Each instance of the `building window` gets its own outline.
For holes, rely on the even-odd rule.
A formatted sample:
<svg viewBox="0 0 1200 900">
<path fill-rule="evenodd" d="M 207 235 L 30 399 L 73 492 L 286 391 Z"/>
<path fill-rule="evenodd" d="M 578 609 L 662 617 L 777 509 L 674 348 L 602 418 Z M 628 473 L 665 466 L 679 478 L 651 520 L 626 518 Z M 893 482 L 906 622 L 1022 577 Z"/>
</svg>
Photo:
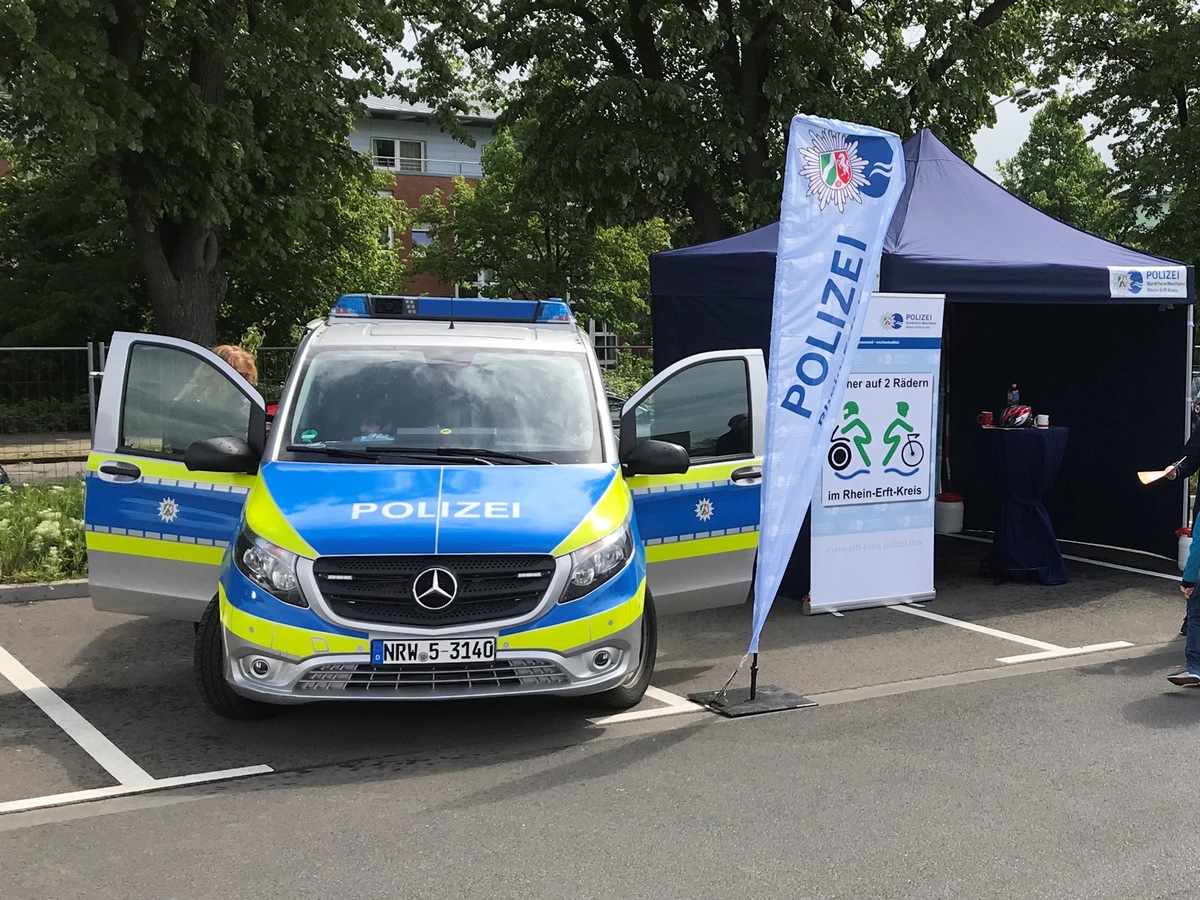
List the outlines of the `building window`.
<svg viewBox="0 0 1200 900">
<path fill-rule="evenodd" d="M 608 328 L 607 324 L 589 318 L 588 325 L 588 333 L 592 340 L 596 353 L 598 361 L 603 368 L 614 368 L 617 363 L 619 340 L 619 336 Z"/>
<path fill-rule="evenodd" d="M 425 168 L 425 153 L 424 142 L 389 138 L 373 138 L 372 143 L 372 151 L 375 167 L 401 172 L 423 172 Z"/>
<path fill-rule="evenodd" d="M 380 241 L 380 246 L 384 249 L 393 249 L 395 240 L 395 231 L 393 225 L 389 224 L 381 228 Z"/>
<path fill-rule="evenodd" d="M 433 238 L 430 232 L 430 226 L 426 224 L 421 224 L 414 228 L 411 233 L 412 247 L 429 247 L 433 242 Z"/>
</svg>

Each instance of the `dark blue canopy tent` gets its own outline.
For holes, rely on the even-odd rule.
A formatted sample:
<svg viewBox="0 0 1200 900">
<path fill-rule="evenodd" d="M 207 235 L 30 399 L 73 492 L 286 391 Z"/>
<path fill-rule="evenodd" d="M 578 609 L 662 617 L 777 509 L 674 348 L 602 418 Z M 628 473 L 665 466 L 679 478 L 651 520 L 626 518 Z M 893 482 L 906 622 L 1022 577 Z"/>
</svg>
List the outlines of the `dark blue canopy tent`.
<svg viewBox="0 0 1200 900">
<path fill-rule="evenodd" d="M 1194 269 L 1187 267 L 1187 299 L 1111 298 L 1109 267 L 1177 265 L 1074 229 L 1022 202 L 952 152 L 926 129 L 905 142 L 907 183 L 889 231 L 882 261 L 880 291 L 946 294 L 947 302 L 943 412 L 946 423 L 942 488 L 966 495 L 967 527 L 987 529 L 994 523 L 999 500 L 975 418 L 982 409 L 1000 410 L 1010 383 L 1021 386 L 1022 400 L 1072 430 L 1062 470 L 1047 503 L 1060 539 L 1142 550 L 1174 557 L 1182 504 L 1180 484 L 1139 485 L 1134 473 L 1178 459 L 1185 438 L 1191 330 L 1188 312 L 1194 293 Z M 650 261 L 655 368 L 659 370 L 691 354 L 711 350 L 769 346 L 778 224 L 724 240 L 655 254 Z"/>
</svg>

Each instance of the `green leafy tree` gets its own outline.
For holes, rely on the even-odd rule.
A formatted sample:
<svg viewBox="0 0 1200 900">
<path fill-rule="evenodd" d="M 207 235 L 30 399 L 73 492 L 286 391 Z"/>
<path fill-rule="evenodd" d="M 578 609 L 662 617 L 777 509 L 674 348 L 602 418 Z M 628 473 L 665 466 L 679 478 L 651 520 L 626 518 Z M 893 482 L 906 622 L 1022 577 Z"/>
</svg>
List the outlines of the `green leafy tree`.
<svg viewBox="0 0 1200 900">
<path fill-rule="evenodd" d="M 1139 221 L 1139 243 L 1157 254 L 1192 261 L 1200 244 L 1200 142 L 1195 139 L 1197 105 L 1200 100 L 1200 72 L 1195 64 L 1200 55 L 1200 12 L 1194 3 L 1170 0 L 1061 0 L 1047 48 L 1046 71 L 1053 81 L 1063 72 L 1081 84 L 1070 105 L 1077 116 L 1090 115 L 1098 120 L 1093 132 L 1112 136 L 1111 149 L 1121 196 Z"/>
<path fill-rule="evenodd" d="M 337 295 L 356 292 L 395 293 L 400 289 L 404 267 L 387 236 L 404 230 L 401 204 L 383 192 L 393 181 L 393 175 L 355 169 L 342 178 L 332 177 L 325 183 L 328 195 L 313 218 L 295 226 L 297 236 L 287 256 L 258 263 L 254 257 L 235 258 L 231 264 L 229 293 L 219 316 L 219 333 L 232 341 L 252 327 L 259 328 L 263 343 L 273 346 L 292 344 L 300 338 L 305 322 L 327 314 Z"/>
<path fill-rule="evenodd" d="M 9 159 L 13 167 L 7 176 L 0 176 L 0 302 L 6 321 L 0 344 L 80 346 L 91 339 L 107 339 L 114 330 L 137 328 L 145 321 L 139 310 L 141 286 L 123 212 L 113 184 L 101 179 L 87 166 L 38 165 L 2 146 L 0 156 Z"/>
<path fill-rule="evenodd" d="M 314 240 L 309 227 L 337 217 L 327 209 L 337 188 L 367 165 L 346 143 L 350 122 L 364 93 L 382 89 L 388 66 L 381 47 L 401 42 L 404 24 L 391 0 L 342 0 L 338 2 L 217 0 L 18 0 L 0 6 L 0 130 L 26 151 L 65 171 L 85 162 L 96 177 L 115 182 L 155 329 L 211 344 L 232 273 L 283 265 L 300 244 Z"/>
<path fill-rule="evenodd" d="M 1121 220 L 1125 210 L 1116 194 L 1116 183 L 1112 173 L 1098 153 L 1087 143 L 1087 134 L 1067 98 L 1053 97 L 1033 116 L 1029 135 L 1014 157 L 998 166 L 1003 186 L 1042 211 L 1072 226 L 1111 240 L 1118 240 L 1124 235 Z"/>
<path fill-rule="evenodd" d="M 714 239 L 777 217 L 788 122 L 799 111 L 882 126 L 906 135 L 926 125 L 935 129 L 951 146 L 968 155 L 977 129 L 996 120 L 990 96 L 1005 93 L 1028 74 L 1027 57 L 1040 53 L 1046 5 L 1029 0 L 917 0 L 904 4 L 835 0 L 771 3 L 764 0 L 547 2 L 543 0 L 445 0 L 442 27 L 423 31 L 413 55 L 438 70 L 432 85 L 450 94 L 455 69 L 446 60 L 459 59 L 469 74 L 518 72 L 505 113 L 509 122 L 525 122 L 536 137 L 523 148 L 543 187 L 572 198 L 602 224 L 638 221 L 651 214 L 690 222 L 690 237 Z"/>
<path fill-rule="evenodd" d="M 448 283 L 474 287 L 481 271 L 493 273 L 486 289 L 492 295 L 537 298 L 555 296 L 569 298 L 577 317 L 603 320 L 628 339 L 642 335 L 648 325 L 649 255 L 668 246 L 669 232 L 661 218 L 622 226 L 596 227 L 583 207 L 542 182 L 539 172 L 528 161 L 509 131 L 502 130 L 482 154 L 483 177 L 475 186 L 460 177 L 448 198 L 439 193 L 423 198 L 414 218 L 430 224 L 433 241 L 427 248 L 414 248 L 413 260 L 416 270 L 434 273 Z"/>
</svg>

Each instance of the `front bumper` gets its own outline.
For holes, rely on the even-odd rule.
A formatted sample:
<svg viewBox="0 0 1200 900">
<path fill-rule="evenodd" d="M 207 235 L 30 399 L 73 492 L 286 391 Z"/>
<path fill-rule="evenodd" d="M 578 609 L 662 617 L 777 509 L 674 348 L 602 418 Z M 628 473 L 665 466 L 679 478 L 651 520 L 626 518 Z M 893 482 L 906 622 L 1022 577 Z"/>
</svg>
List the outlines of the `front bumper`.
<svg viewBox="0 0 1200 900">
<path fill-rule="evenodd" d="M 328 653 L 297 660 L 279 655 L 224 629 L 226 678 L 236 692 L 244 697 L 279 704 L 297 704 L 323 700 L 435 700 L 540 694 L 583 695 L 600 692 L 621 684 L 638 668 L 642 651 L 642 620 L 640 614 L 630 625 L 566 653 L 537 649 L 498 650 L 495 662 L 412 666 L 372 666 L 369 653 Z M 611 662 L 599 672 L 593 665 L 594 654 L 601 649 L 609 650 Z M 256 661 L 266 661 L 269 670 L 264 677 L 256 676 L 250 666 Z"/>
<path fill-rule="evenodd" d="M 225 677 L 235 691 L 245 697 L 273 703 L 294 704 L 323 700 L 432 700 L 539 694 L 581 695 L 601 692 L 620 684 L 639 668 L 642 651 L 642 620 L 646 589 L 644 565 L 632 564 L 592 594 L 565 604 L 548 604 L 534 619 L 512 626 L 482 623 L 434 630 L 361 625 L 352 629 L 330 619 L 320 603 L 313 608 L 292 607 L 262 593 L 231 566 L 224 571 L 220 595 Z M 371 661 L 372 639 L 462 638 L 496 636 L 496 660 L 485 663 L 400 666 L 374 666 Z M 606 649 L 610 660 L 602 667 L 597 666 L 593 655 Z"/>
</svg>

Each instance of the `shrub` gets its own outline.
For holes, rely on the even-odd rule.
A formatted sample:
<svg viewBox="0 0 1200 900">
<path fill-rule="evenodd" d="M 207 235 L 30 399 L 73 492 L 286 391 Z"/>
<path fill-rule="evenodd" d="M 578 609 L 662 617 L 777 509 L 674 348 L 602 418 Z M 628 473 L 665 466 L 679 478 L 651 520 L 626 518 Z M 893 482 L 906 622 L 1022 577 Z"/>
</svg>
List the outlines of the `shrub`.
<svg viewBox="0 0 1200 900">
<path fill-rule="evenodd" d="M 653 376 L 653 364 L 651 358 L 637 356 L 631 351 L 626 349 L 619 352 L 616 367 L 610 370 L 602 370 L 602 376 L 607 390 L 628 399 Z"/>
<path fill-rule="evenodd" d="M 90 430 L 89 398 L 85 395 L 68 400 L 42 399 L 0 403 L 0 434 L 36 434 L 54 432 L 86 432 Z"/>
<path fill-rule="evenodd" d="M 84 484 L 81 479 L 68 482 L 20 486 L 0 485 L 0 583 L 43 582 L 85 577 L 87 571 L 83 519 Z"/>
</svg>

